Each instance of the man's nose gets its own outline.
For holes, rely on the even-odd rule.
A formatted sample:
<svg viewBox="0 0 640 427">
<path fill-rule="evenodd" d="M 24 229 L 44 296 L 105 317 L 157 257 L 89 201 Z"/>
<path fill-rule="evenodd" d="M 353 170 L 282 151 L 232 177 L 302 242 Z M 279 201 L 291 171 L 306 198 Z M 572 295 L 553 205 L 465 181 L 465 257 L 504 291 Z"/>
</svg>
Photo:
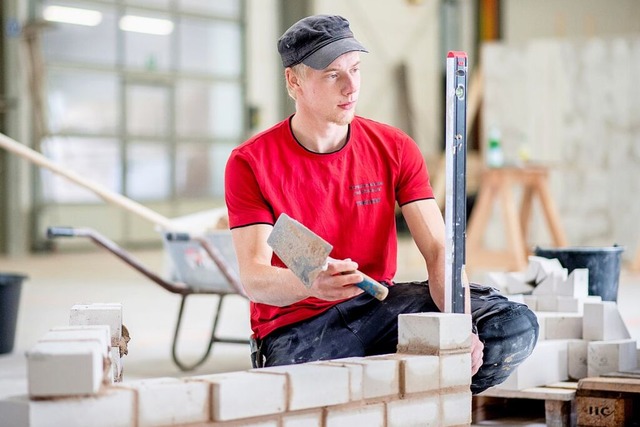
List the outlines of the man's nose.
<svg viewBox="0 0 640 427">
<path fill-rule="evenodd" d="M 357 91 L 358 89 L 359 84 L 357 76 L 354 76 L 347 74 L 345 78 L 343 92 L 348 95 L 353 93 Z"/>
</svg>

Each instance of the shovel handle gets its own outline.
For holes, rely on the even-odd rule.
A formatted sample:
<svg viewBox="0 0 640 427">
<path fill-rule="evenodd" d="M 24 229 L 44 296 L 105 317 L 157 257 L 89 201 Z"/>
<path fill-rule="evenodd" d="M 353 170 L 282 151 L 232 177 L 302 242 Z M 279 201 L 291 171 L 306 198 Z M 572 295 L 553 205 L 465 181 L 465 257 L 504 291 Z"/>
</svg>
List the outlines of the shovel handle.
<svg viewBox="0 0 640 427">
<path fill-rule="evenodd" d="M 377 299 L 381 301 L 387 297 L 388 293 L 388 289 L 383 285 L 370 277 L 359 271 L 365 279 L 361 282 L 356 284 L 360 289 L 373 296 Z"/>
</svg>

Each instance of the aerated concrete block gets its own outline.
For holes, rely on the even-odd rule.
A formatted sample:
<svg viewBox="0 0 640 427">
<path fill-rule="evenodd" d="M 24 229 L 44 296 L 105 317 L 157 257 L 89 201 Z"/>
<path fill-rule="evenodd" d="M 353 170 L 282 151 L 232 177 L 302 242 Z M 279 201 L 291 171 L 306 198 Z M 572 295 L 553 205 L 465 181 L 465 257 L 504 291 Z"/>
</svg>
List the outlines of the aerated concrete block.
<svg viewBox="0 0 640 427">
<path fill-rule="evenodd" d="M 527 305 L 529 309 L 533 311 L 537 311 L 537 297 L 533 295 L 523 295 L 523 303 Z"/>
<path fill-rule="evenodd" d="M 636 341 L 632 339 L 626 339 L 622 340 L 602 341 L 593 341 L 588 343 L 588 376 L 599 376 L 607 373 L 632 370 L 637 367 L 637 356 Z"/>
<path fill-rule="evenodd" d="M 98 341 L 68 342 L 57 342 L 39 342 L 26 353 L 27 360 L 28 382 L 29 395 L 33 397 L 51 397 L 96 394 L 101 386 L 104 375 L 104 362 L 102 346 Z"/>
<path fill-rule="evenodd" d="M 600 302 L 590 302 L 584 304 L 583 322 L 583 339 L 590 341 L 604 341 L 630 339 L 630 334 L 618 310 L 617 304 L 612 301 L 602 301 Z"/>
<path fill-rule="evenodd" d="M 211 412 L 213 421 L 223 421 L 282 413 L 286 410 L 287 379 L 284 375 L 276 374 L 260 374 L 253 371 L 241 371 L 237 372 L 190 377 L 195 381 L 202 381 L 212 385 L 211 394 Z M 310 391 L 314 387 L 309 387 Z"/>
<path fill-rule="evenodd" d="M 464 390 L 466 391 L 452 392 L 454 393 L 441 394 L 440 398 L 441 412 L 441 426 L 456 426 L 469 425 L 472 420 L 472 394 L 470 390 Z"/>
<path fill-rule="evenodd" d="M 530 294 L 534 289 L 533 285 L 525 282 L 524 273 L 520 272 L 509 272 L 505 274 L 506 288 L 508 294 Z"/>
<path fill-rule="evenodd" d="M 568 374 L 570 379 L 577 380 L 584 378 L 588 376 L 588 341 L 584 340 L 568 340 Z"/>
<path fill-rule="evenodd" d="M 421 397 L 411 397 L 400 400 L 391 401 L 387 403 L 387 427 L 436 427 L 441 426 L 440 409 L 440 398 L 438 394 Z"/>
<path fill-rule="evenodd" d="M 357 372 L 351 376 L 352 380 L 360 376 L 361 384 L 354 384 L 351 380 L 351 387 L 362 392 L 362 398 L 368 399 L 385 396 L 392 396 L 400 394 L 400 362 L 397 360 L 383 356 L 381 357 L 349 357 L 342 359 L 336 359 L 326 362 L 321 363 L 349 368 L 354 365 L 363 367 L 361 376 Z"/>
<path fill-rule="evenodd" d="M 399 361 L 392 358 L 388 358 L 384 357 L 355 357 L 332 360 L 332 363 L 339 364 L 346 367 L 350 365 L 358 365 L 362 366 L 362 395 L 364 399 L 374 398 L 386 396 L 397 396 L 400 392 L 400 370 Z"/>
<path fill-rule="evenodd" d="M 254 369 L 248 372 L 260 375 L 269 375 L 270 379 L 275 373 L 286 378 L 288 389 L 288 410 L 292 411 L 345 403 L 349 402 L 349 387 L 350 381 L 348 369 L 344 367 L 315 364 L 300 364 Z"/>
<path fill-rule="evenodd" d="M 441 313 L 415 313 L 413 314 L 402 314 L 398 316 L 398 352 L 409 354 L 439 354 L 443 352 L 471 349 L 471 316 L 467 314 Z"/>
<path fill-rule="evenodd" d="M 53 426 L 76 427 L 135 427 L 135 397 L 132 391 L 112 388 L 108 388 L 98 395 L 86 397 L 76 397 L 40 400 L 29 400 L 28 396 L 14 396 L 0 400 L 0 422 L 3 426 L 18 427 L 48 427 Z"/>
<path fill-rule="evenodd" d="M 568 276 L 566 280 L 557 282 L 556 285 L 556 291 L 557 295 L 579 298 L 586 298 L 588 295 L 589 270 L 585 268 L 580 268 L 578 269 L 574 269 Z"/>
<path fill-rule="evenodd" d="M 528 388 L 547 385 L 557 382 L 566 381 L 568 378 L 568 340 L 549 340 L 547 341 L 538 341 L 531 355 L 508 377 L 506 381 L 496 387 L 508 390 L 520 390 Z"/>
<path fill-rule="evenodd" d="M 98 344 L 103 357 L 105 358 L 109 357 L 109 352 L 111 347 L 110 342 L 110 336 L 108 326 L 104 328 L 97 329 L 73 330 L 75 329 L 67 330 L 63 329 L 51 330 L 38 339 L 38 342 L 94 342 Z"/>
<path fill-rule="evenodd" d="M 303 412 L 290 413 L 282 415 L 282 427 L 323 427 L 323 411 L 319 409 Z"/>
<path fill-rule="evenodd" d="M 137 427 L 164 426 L 170 426 L 209 421 L 210 405 L 210 384 L 202 381 L 183 381 L 176 378 L 152 378 L 124 383 L 114 387 L 136 390 L 138 409 Z"/>
<path fill-rule="evenodd" d="M 535 313 L 539 323 L 539 340 L 570 339 L 582 339 L 583 333 L 582 331 L 583 323 L 582 315 L 575 313 L 548 312 L 537 312 Z"/>
<path fill-rule="evenodd" d="M 383 403 L 378 404 L 364 405 L 341 407 L 330 407 L 326 409 L 326 414 L 325 427 L 351 427 L 358 426 L 385 427 L 385 407 Z"/>
<path fill-rule="evenodd" d="M 402 395 L 436 390 L 440 388 L 440 357 L 435 355 L 410 355 L 399 353 L 387 356 L 400 361 L 400 376 L 401 380 L 400 389 Z"/>
<path fill-rule="evenodd" d="M 329 361 L 325 361 L 309 362 L 312 364 L 319 364 L 345 367 L 349 373 L 349 400 L 354 401 L 363 400 L 363 388 L 364 366 L 365 365 L 352 363 L 350 364 L 340 362 L 340 359 L 337 359 Z"/>
<path fill-rule="evenodd" d="M 440 355 L 440 387 L 445 388 L 463 386 L 470 386 L 471 382 L 471 355 L 469 351 L 464 353 L 454 354 L 446 354 Z"/>
<path fill-rule="evenodd" d="M 111 346 L 118 346 L 122 333 L 122 305 L 118 303 L 97 303 L 88 305 L 82 304 L 75 305 L 71 307 L 69 325 L 109 325 L 111 333 Z"/>
</svg>

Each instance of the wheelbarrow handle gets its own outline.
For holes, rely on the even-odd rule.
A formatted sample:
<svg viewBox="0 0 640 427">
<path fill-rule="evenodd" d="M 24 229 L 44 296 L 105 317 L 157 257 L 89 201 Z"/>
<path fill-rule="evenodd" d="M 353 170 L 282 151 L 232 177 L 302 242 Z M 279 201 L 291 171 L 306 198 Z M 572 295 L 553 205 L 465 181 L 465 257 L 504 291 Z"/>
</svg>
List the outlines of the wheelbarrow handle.
<svg viewBox="0 0 640 427">
<path fill-rule="evenodd" d="M 168 241 L 182 241 L 184 242 L 187 241 L 187 242 L 192 240 L 192 236 L 188 233 L 184 232 L 166 232 L 165 235 Z"/>
<path fill-rule="evenodd" d="M 58 226 L 54 227 L 47 227 L 47 238 L 64 237 L 75 237 L 77 234 L 75 228 L 71 227 L 63 227 Z"/>
</svg>

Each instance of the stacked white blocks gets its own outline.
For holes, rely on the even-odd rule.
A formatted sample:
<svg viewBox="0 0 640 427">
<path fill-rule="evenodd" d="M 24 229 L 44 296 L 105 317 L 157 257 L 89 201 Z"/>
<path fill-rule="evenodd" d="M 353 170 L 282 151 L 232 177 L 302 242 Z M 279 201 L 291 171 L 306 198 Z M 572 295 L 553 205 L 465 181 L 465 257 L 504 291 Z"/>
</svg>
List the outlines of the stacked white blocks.
<svg viewBox="0 0 640 427">
<path fill-rule="evenodd" d="M 26 353 L 27 361 L 28 385 L 30 398 L 47 398 L 64 396 L 89 395 L 98 393 L 104 383 L 112 383 L 114 378 L 112 345 L 118 342 L 121 329 L 122 309 L 121 304 L 72 306 L 69 326 L 52 328 Z"/>
<path fill-rule="evenodd" d="M 30 400 L 25 396 L 0 400 L 0 425 L 27 426 L 55 425 L 162 426 L 178 425 L 299 427 L 410 426 L 456 426 L 469 425 L 471 418 L 470 316 L 434 314 L 403 315 L 399 321 L 400 353 L 364 358 L 351 358 L 176 379 L 172 378 L 142 380 L 109 385 L 95 395 L 43 400 Z"/>
<path fill-rule="evenodd" d="M 575 269 L 569 275 L 557 260 L 531 256 L 526 272 L 508 273 L 492 273 L 488 276 L 494 286 L 501 286 L 504 292 L 514 289 L 531 292 L 527 294 L 507 295 L 510 299 L 527 304 L 536 314 L 540 328 L 539 340 L 532 354 L 499 388 L 516 390 L 546 385 L 571 379 L 576 380 L 590 376 L 597 376 L 610 372 L 630 370 L 638 366 L 637 344 L 630 336 L 615 302 L 602 301 L 600 297 L 588 295 L 588 269 Z"/>
</svg>

